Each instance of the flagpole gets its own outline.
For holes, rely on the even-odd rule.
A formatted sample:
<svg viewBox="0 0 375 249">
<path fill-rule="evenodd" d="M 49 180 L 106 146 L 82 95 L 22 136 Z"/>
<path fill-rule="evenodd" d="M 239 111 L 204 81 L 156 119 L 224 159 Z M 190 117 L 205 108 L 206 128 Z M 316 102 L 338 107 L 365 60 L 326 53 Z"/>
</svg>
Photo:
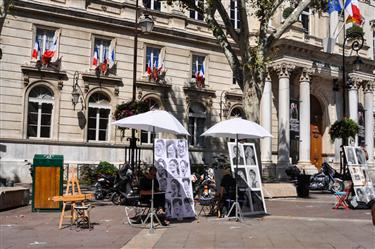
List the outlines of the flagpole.
<svg viewBox="0 0 375 249">
<path fill-rule="evenodd" d="M 346 87 L 347 89 L 346 81 L 346 77 L 345 58 L 345 51 L 346 33 L 346 26 L 345 7 L 345 2 L 344 0 L 343 13 L 343 34 L 342 53 L 342 73 L 343 87 L 342 91 L 343 91 L 342 95 L 343 99 L 343 110 L 342 114 L 344 118 L 346 115 Z"/>
</svg>

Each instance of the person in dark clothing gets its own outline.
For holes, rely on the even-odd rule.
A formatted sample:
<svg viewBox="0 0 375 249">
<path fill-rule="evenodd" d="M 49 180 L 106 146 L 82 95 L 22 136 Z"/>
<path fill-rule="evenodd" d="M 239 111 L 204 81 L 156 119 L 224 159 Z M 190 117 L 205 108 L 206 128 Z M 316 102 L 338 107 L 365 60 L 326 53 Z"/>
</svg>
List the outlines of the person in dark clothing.
<svg viewBox="0 0 375 249">
<path fill-rule="evenodd" d="M 140 179 L 139 189 L 140 187 L 140 199 L 142 203 L 150 203 L 152 191 L 152 181 L 154 178 L 154 207 L 157 208 L 162 208 L 164 211 L 165 205 L 165 193 L 161 191 L 160 193 L 158 180 L 156 178 L 157 171 L 155 167 L 151 167 L 148 173 L 144 175 L 145 176 Z"/>
<path fill-rule="evenodd" d="M 235 198 L 236 185 L 236 181 L 232 176 L 230 172 L 230 169 L 228 169 L 224 171 L 224 175 L 221 182 L 220 187 L 219 195 L 218 210 L 218 217 L 222 217 L 223 215 L 223 208 L 226 200 L 234 200 Z"/>
</svg>

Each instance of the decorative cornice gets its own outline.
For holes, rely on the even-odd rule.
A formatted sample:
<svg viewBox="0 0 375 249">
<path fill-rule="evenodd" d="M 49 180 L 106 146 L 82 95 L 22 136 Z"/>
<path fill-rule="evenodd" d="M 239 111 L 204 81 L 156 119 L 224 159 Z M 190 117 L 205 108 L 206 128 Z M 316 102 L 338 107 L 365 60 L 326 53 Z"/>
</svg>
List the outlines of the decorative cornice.
<svg viewBox="0 0 375 249">
<path fill-rule="evenodd" d="M 48 69 L 40 68 L 40 69 L 34 66 L 29 66 L 23 65 L 25 66 L 21 66 L 21 69 L 24 75 L 25 75 L 28 77 L 38 78 L 43 79 L 51 79 L 66 80 L 68 79 L 66 71 L 59 71 Z"/>
<path fill-rule="evenodd" d="M 88 73 L 83 73 L 82 75 L 82 79 L 89 84 L 91 84 L 89 83 L 102 85 L 117 86 L 123 86 L 122 78 L 120 77 L 116 77 L 102 76 L 98 77 L 95 75 Z"/>
<path fill-rule="evenodd" d="M 294 64 L 290 63 L 279 63 L 281 64 L 276 64 L 273 66 L 274 70 L 276 70 L 278 74 L 279 78 L 289 78 L 290 76 L 291 71 L 295 69 L 296 66 Z"/>
</svg>

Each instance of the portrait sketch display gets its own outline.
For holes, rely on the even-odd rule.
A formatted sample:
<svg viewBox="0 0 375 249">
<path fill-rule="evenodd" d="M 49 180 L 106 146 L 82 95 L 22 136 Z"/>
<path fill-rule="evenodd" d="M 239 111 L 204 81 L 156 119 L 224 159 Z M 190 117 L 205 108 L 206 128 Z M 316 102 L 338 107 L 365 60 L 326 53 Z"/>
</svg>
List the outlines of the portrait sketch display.
<svg viewBox="0 0 375 249">
<path fill-rule="evenodd" d="M 165 192 L 166 204 L 166 215 L 171 218 L 181 219 L 195 216 L 191 179 L 191 174 L 188 150 L 187 140 L 183 139 L 155 139 L 155 166 L 157 169 L 157 178 L 160 190 Z"/>
<path fill-rule="evenodd" d="M 346 159 L 348 165 L 358 164 L 356 159 L 355 148 L 350 146 L 346 146 L 344 147 Z"/>
<path fill-rule="evenodd" d="M 264 200 L 264 196 L 262 191 L 262 187 L 255 147 L 254 143 L 238 143 L 238 149 L 235 142 L 229 142 L 228 145 L 229 155 L 231 159 L 231 169 L 234 174 L 233 175 L 236 179 L 239 191 L 239 200 L 242 210 L 243 215 L 259 214 L 267 212 Z M 239 164 L 237 168 L 236 161 L 236 153 L 237 149 L 240 157 L 241 155 L 243 159 L 239 158 L 238 160 Z M 243 164 L 239 163 L 243 162 Z"/>
<path fill-rule="evenodd" d="M 228 143 L 230 155 L 231 160 L 231 164 L 236 165 L 238 161 L 238 165 L 243 165 L 245 164 L 244 157 L 243 147 L 242 144 L 239 144 L 237 148 L 237 145 L 234 143 Z M 238 157 L 236 156 L 237 154 L 238 151 Z"/>
<path fill-rule="evenodd" d="M 365 185 L 366 181 L 366 178 L 363 170 L 361 166 L 355 165 L 348 165 L 349 169 L 352 179 L 354 186 L 361 186 Z"/>
</svg>

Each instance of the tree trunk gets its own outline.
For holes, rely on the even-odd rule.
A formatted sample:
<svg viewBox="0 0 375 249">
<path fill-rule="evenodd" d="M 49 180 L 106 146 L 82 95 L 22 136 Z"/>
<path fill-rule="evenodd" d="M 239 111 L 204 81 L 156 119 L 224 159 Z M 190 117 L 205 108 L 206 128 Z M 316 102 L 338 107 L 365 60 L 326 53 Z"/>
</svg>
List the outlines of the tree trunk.
<svg viewBox="0 0 375 249">
<path fill-rule="evenodd" d="M 254 122 L 259 123 L 260 119 L 259 120 L 260 104 L 260 98 L 258 98 L 256 83 L 252 81 L 252 79 L 248 77 L 244 78 L 243 96 L 242 103 L 245 115 L 246 115 L 246 119 L 247 119 Z"/>
</svg>

